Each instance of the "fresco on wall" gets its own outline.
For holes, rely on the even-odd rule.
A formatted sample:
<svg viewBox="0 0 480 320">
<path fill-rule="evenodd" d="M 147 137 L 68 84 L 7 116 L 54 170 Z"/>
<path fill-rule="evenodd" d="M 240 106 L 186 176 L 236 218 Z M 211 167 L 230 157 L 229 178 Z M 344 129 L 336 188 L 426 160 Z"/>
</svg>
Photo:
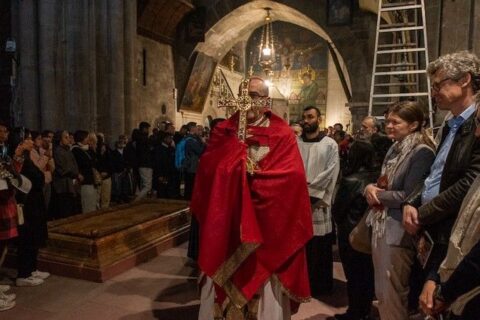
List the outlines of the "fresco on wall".
<svg viewBox="0 0 480 320">
<path fill-rule="evenodd" d="M 216 67 L 217 62 L 212 58 L 202 53 L 198 53 L 183 96 L 180 108 L 182 110 L 201 113 L 209 91 L 208 91 L 212 77 Z"/>
<path fill-rule="evenodd" d="M 248 42 L 247 58 L 248 64 L 252 69 L 253 73 L 264 78 L 269 78 L 288 102 L 289 108 L 289 121 L 296 121 L 300 119 L 304 107 L 311 105 L 318 107 L 324 116 L 326 109 L 328 52 L 327 44 L 324 40 L 314 33 L 301 27 L 285 22 L 273 22 L 273 28 L 275 47 L 275 62 L 272 68 L 273 74 L 266 76 L 259 64 L 259 46 L 262 30 L 262 26 L 253 32 Z"/>
</svg>

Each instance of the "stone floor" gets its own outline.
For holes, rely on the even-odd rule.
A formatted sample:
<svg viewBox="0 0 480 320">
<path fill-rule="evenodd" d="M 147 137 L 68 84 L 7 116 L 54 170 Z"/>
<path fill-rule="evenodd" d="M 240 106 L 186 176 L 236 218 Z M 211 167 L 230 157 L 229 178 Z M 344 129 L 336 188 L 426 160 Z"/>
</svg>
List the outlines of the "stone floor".
<svg viewBox="0 0 480 320">
<path fill-rule="evenodd" d="M 150 319 L 173 320 L 192 320 L 196 319 L 199 306 L 195 271 L 191 268 L 185 266 L 186 258 L 186 244 L 166 251 L 162 255 L 147 263 L 142 264 L 104 283 L 97 283 L 56 276 L 52 276 L 42 285 L 37 287 L 21 288 L 14 287 L 11 279 L 15 274 L 15 270 L 4 270 L 0 277 L 0 283 L 12 285 L 12 292 L 17 293 L 17 306 L 11 310 L 0 313 L 0 319 L 13 320 L 76 319 L 103 320 L 118 319 L 125 320 Z M 335 293 L 321 301 L 315 300 L 301 306 L 299 313 L 292 317 L 293 320 L 322 320 L 345 309 L 346 303 L 346 290 L 343 272 L 339 263 L 335 262 L 334 270 L 335 280 Z"/>
</svg>

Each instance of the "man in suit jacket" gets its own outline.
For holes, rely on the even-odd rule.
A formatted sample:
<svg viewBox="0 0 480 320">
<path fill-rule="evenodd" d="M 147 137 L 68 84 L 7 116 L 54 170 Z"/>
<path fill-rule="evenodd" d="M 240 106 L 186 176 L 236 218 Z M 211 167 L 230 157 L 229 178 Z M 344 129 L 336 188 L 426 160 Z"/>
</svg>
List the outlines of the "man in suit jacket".
<svg viewBox="0 0 480 320">
<path fill-rule="evenodd" d="M 437 272 L 440 265 L 446 254 L 451 231 L 460 209 L 463 200 L 474 180 L 480 172 L 480 142 L 475 135 L 476 128 L 475 117 L 476 106 L 475 96 L 480 88 L 480 60 L 473 54 L 464 51 L 442 56 L 428 65 L 428 72 L 431 78 L 432 88 L 432 95 L 439 109 L 451 111 L 453 116 L 445 126 L 441 133 L 441 140 L 436 158 L 432 166 L 431 171 L 424 184 L 409 196 L 403 208 L 403 222 L 406 230 L 412 234 L 417 233 L 421 227 L 429 232 L 435 244 L 426 267 L 427 279 L 420 300 L 423 306 L 432 305 L 432 295 L 438 277 Z"/>
</svg>

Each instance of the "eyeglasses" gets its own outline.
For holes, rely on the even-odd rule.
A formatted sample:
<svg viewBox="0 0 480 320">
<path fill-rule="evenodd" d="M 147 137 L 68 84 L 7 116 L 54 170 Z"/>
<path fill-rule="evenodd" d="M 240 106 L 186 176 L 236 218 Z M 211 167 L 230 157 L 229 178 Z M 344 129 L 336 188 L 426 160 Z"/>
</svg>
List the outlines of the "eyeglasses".
<svg viewBox="0 0 480 320">
<path fill-rule="evenodd" d="M 443 86 L 442 84 L 446 81 L 450 80 L 454 80 L 452 78 L 448 77 L 443 79 L 438 82 L 432 84 L 431 86 L 431 90 L 434 91 L 439 92 Z"/>
</svg>

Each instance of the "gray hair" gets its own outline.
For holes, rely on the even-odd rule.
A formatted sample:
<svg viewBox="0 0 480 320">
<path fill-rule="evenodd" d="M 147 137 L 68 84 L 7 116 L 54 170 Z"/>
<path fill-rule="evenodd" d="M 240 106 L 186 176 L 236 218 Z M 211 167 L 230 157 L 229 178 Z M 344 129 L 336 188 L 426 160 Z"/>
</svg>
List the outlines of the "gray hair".
<svg viewBox="0 0 480 320">
<path fill-rule="evenodd" d="M 369 120 L 371 120 L 373 124 L 373 126 L 378 130 L 376 131 L 381 131 L 381 127 L 380 123 L 376 117 L 372 116 L 367 116 L 363 118 L 362 121 Z"/>
<path fill-rule="evenodd" d="M 476 55 L 467 51 L 461 51 L 443 55 L 428 65 L 427 70 L 430 77 L 440 70 L 444 71 L 447 77 L 457 80 L 461 78 L 468 73 L 472 76 L 472 86 L 475 93 L 480 89 L 480 60 Z"/>
</svg>

